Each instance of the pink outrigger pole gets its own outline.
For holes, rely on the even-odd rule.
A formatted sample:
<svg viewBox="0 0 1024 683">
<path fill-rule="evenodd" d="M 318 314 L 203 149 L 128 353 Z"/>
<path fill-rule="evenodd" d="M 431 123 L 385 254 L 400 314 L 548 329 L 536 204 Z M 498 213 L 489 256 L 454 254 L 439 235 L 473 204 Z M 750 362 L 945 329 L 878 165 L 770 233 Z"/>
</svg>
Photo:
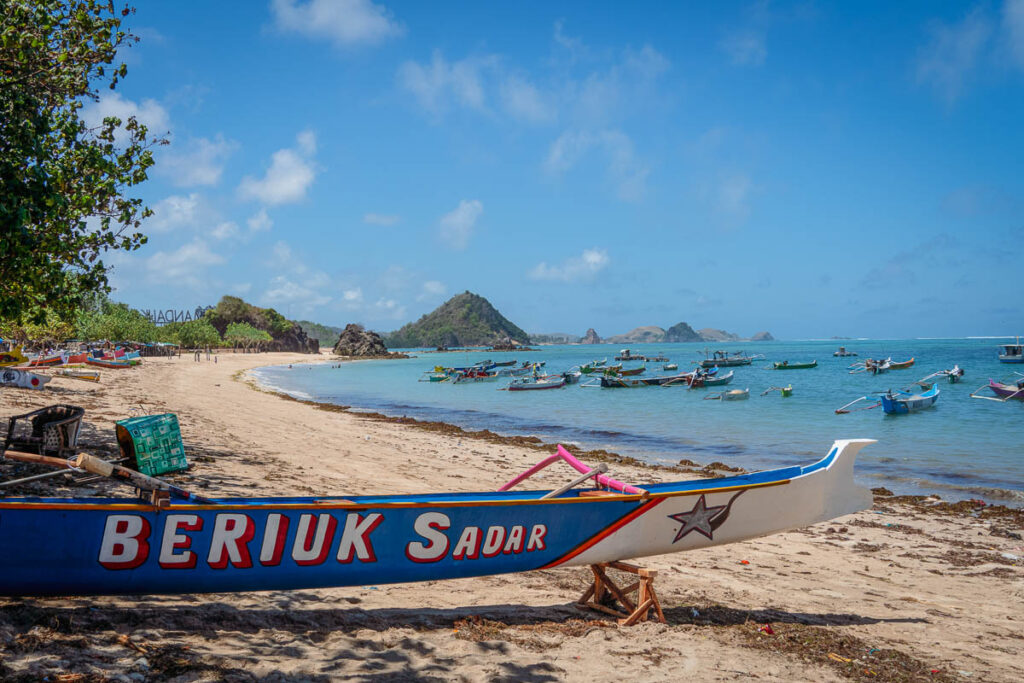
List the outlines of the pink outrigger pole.
<svg viewBox="0 0 1024 683">
<path fill-rule="evenodd" d="M 601 472 L 600 468 L 591 468 L 579 460 L 559 444 L 555 453 L 514 478 L 498 489 L 498 491 L 505 491 L 528 478 L 558 460 L 563 460 L 579 472 L 588 475 L 593 473 L 595 481 L 602 486 L 627 494 L 644 495 L 645 491 L 636 487 L 621 482 Z"/>
</svg>

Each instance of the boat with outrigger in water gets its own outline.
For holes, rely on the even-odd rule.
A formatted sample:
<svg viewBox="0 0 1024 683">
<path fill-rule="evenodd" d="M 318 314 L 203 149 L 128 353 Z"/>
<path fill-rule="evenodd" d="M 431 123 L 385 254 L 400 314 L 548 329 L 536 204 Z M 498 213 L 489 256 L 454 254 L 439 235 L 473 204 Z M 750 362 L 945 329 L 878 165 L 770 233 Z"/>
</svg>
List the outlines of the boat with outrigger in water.
<svg viewBox="0 0 1024 683">
<path fill-rule="evenodd" d="M 990 378 L 988 384 L 984 385 L 973 392 L 969 396 L 973 398 L 1002 402 L 1006 402 L 1010 400 L 1024 400 L 1024 374 L 1020 373 L 1014 373 L 1015 377 L 999 381 L 994 380 Z M 992 395 L 987 395 L 980 393 L 987 390 Z"/>
<path fill-rule="evenodd" d="M 919 411 L 932 406 L 936 403 L 941 393 L 936 382 L 930 383 L 926 381 L 936 375 L 932 375 L 903 389 L 890 389 L 856 399 L 835 410 L 835 414 L 846 414 L 860 410 L 872 409 L 880 406 L 886 415 L 905 414 Z M 874 403 L 856 408 L 851 408 L 859 402 L 873 400 Z"/>
<path fill-rule="evenodd" d="M 441 580 L 591 565 L 596 571 L 605 563 L 708 548 L 799 528 L 872 507 L 871 493 L 853 481 L 854 459 L 870 439 L 837 439 L 824 458 L 812 463 L 722 478 L 633 485 L 612 478 L 605 463 L 592 466 L 579 460 L 563 447 L 494 491 L 303 497 L 202 497 L 168 482 L 86 454 L 54 458 L 2 448 L 6 458 L 64 470 L 75 467 L 126 485 L 135 495 L 116 497 L 7 497 L 0 500 L 4 532 L 0 537 L 0 595 L 9 596 L 180 594 L 309 589 Z M 570 466 L 567 483 L 554 489 L 512 490 L 537 472 L 557 462 Z M 630 622 L 662 613 L 656 597 L 638 601 Z"/>
<path fill-rule="evenodd" d="M 756 354 L 748 356 L 741 351 L 732 352 L 722 351 L 714 351 L 710 356 L 705 349 L 705 358 L 697 363 L 703 368 L 720 367 L 731 367 L 749 365 L 755 360 L 764 358 L 764 354 Z"/>
</svg>

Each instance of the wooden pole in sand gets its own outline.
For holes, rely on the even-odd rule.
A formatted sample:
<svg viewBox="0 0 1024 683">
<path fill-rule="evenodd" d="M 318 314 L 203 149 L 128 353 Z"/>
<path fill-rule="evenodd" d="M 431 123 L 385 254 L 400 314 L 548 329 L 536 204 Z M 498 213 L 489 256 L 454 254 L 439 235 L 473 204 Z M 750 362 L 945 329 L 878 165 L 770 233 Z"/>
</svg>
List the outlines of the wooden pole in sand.
<svg viewBox="0 0 1024 683">
<path fill-rule="evenodd" d="M 19 451 L 8 451 L 4 453 L 6 458 L 26 463 L 41 464 L 64 469 L 81 469 L 91 473 L 129 483 L 139 489 L 154 491 L 165 491 L 172 496 L 204 504 L 214 504 L 211 500 L 199 496 L 161 480 L 87 454 L 81 453 L 71 459 L 58 458 Z"/>
</svg>

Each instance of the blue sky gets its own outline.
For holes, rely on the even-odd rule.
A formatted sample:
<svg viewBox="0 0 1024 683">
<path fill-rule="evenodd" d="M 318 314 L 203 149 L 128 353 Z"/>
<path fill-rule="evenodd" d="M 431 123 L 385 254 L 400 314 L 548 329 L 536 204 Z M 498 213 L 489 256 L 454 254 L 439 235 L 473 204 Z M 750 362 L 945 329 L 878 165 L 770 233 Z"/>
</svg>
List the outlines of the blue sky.
<svg viewBox="0 0 1024 683">
<path fill-rule="evenodd" d="M 86 109 L 89 117 L 133 114 L 170 137 L 140 194 L 156 212 L 144 228 L 151 241 L 136 253 L 110 255 L 116 298 L 140 308 L 195 308 L 230 292 L 298 319 L 394 330 L 464 289 L 481 293 L 526 331 L 616 334 L 640 325 L 715 327 L 747 335 L 766 329 L 781 338 L 848 336 L 893 337 L 1015 334 L 1024 326 L 1015 273 L 1024 253 L 1024 0 L 975 3 L 463 3 L 273 0 L 268 2 L 144 3 L 127 22 L 142 41 L 122 53 L 130 71 L 121 88 Z"/>
</svg>

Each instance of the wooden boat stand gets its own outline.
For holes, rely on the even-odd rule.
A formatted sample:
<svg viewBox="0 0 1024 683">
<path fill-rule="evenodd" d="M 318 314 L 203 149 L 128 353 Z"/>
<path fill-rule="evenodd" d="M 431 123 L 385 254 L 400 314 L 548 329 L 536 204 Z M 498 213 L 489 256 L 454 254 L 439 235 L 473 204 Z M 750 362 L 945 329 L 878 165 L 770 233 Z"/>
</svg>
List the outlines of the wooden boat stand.
<svg viewBox="0 0 1024 683">
<path fill-rule="evenodd" d="M 593 609 L 617 617 L 619 625 L 630 626 L 649 619 L 651 609 L 655 610 L 655 618 L 661 623 L 667 623 L 653 585 L 657 571 L 622 562 L 610 562 L 589 565 L 594 577 L 594 582 L 577 601 L 578 606 Z M 619 587 L 606 573 L 606 569 L 613 569 L 635 575 L 639 579 L 625 587 Z M 630 598 L 632 592 L 636 592 L 635 600 Z"/>
</svg>

